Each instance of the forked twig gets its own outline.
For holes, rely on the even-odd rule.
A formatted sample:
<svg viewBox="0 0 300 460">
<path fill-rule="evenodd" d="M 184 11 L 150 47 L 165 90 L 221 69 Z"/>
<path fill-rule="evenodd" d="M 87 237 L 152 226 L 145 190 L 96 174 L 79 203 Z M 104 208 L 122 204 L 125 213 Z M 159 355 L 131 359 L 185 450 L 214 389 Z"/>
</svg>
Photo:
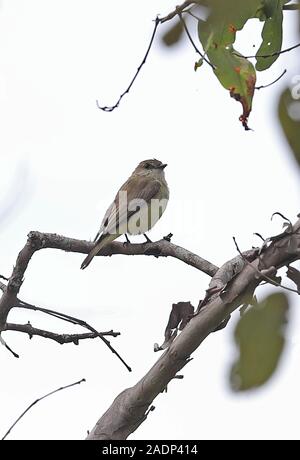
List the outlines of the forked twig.
<svg viewBox="0 0 300 460">
<path fill-rule="evenodd" d="M 298 290 L 287 287 L 282 285 L 275 280 L 263 273 L 255 267 L 245 258 L 238 245 L 235 237 L 233 237 L 233 240 L 235 244 L 235 246 L 238 252 L 249 266 L 256 272 L 258 276 L 262 278 L 269 283 L 276 286 L 288 291 L 296 293 L 300 296 L 300 292 Z"/>
<path fill-rule="evenodd" d="M 70 322 L 70 323 L 79 325 L 89 330 L 99 337 L 111 351 L 111 352 L 115 354 L 124 365 L 130 373 L 132 370 L 130 366 L 129 366 L 119 354 L 111 345 L 109 341 L 100 333 L 98 331 L 83 320 L 55 311 L 36 306 L 19 300 L 15 307 L 37 311 L 40 311 L 51 316 L 53 316 L 64 321 Z"/>
<path fill-rule="evenodd" d="M 285 74 L 288 71 L 285 69 L 280 76 L 275 79 L 275 80 L 268 84 L 259 86 L 260 87 L 255 87 L 256 90 L 258 90 L 266 88 L 271 86 L 278 82 Z"/>
</svg>

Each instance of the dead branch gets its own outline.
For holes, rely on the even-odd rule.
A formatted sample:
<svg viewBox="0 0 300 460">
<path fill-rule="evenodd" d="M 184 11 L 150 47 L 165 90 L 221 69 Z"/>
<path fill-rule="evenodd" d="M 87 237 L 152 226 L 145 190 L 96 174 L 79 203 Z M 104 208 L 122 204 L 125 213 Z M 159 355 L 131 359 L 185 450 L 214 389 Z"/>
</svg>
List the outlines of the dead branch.
<svg viewBox="0 0 300 460">
<path fill-rule="evenodd" d="M 138 67 L 136 72 L 130 83 L 126 89 L 119 97 L 119 98 L 116 103 L 112 106 L 100 106 L 98 100 L 96 102 L 98 108 L 103 111 L 107 112 L 111 112 L 115 110 L 119 105 L 123 97 L 127 94 L 128 94 L 136 79 L 142 68 L 145 64 L 152 46 L 154 39 L 156 34 L 157 28 L 160 22 L 159 18 L 157 17 L 155 21 L 155 23 L 152 35 L 147 49 L 144 57 L 141 63 Z"/>
<path fill-rule="evenodd" d="M 110 407 L 98 421 L 86 439 L 92 440 L 125 440 L 147 417 L 147 410 L 157 395 L 163 391 L 167 385 L 183 367 L 187 362 L 192 354 L 209 334 L 225 321 L 232 312 L 240 306 L 255 289 L 260 282 L 256 270 L 266 270 L 272 267 L 278 268 L 287 265 L 300 258 L 300 218 L 293 227 L 293 235 L 289 232 L 279 240 L 273 242 L 249 264 L 244 262 L 244 266 L 238 275 L 226 285 L 226 290 L 213 299 L 189 322 L 185 328 L 143 378 L 132 387 L 125 390 L 118 395 Z"/>
<path fill-rule="evenodd" d="M 114 348 L 101 332 L 99 332 L 85 321 L 81 319 L 62 313 L 52 310 L 40 307 L 21 301 L 17 298 L 17 303 L 15 306 L 16 308 L 20 308 L 37 311 L 53 316 L 59 319 L 73 324 L 78 325 L 87 329 L 97 337 L 99 337 L 110 350 L 114 354 L 116 355 L 118 359 L 122 362 L 129 372 L 133 371 L 131 368 Z"/>
<path fill-rule="evenodd" d="M 71 334 L 60 334 L 49 331 L 36 328 L 31 325 L 31 323 L 21 324 L 7 323 L 3 331 L 14 331 L 23 333 L 27 334 L 31 340 L 35 336 L 39 336 L 48 339 L 52 340 L 60 344 L 72 343 L 78 345 L 80 340 L 97 338 L 100 334 L 103 336 L 109 336 L 116 337 L 121 334 L 119 332 L 109 331 L 96 333 L 90 332 L 91 333 Z"/>
<path fill-rule="evenodd" d="M 88 254 L 95 243 L 74 239 L 51 233 L 29 232 L 26 244 L 19 254 L 7 285 L 0 282 L 0 289 L 4 290 L 0 302 L 0 332 L 4 328 L 6 323 L 8 314 L 11 308 L 18 303 L 17 296 L 22 285 L 25 272 L 34 253 L 42 249 L 53 249 L 62 250 L 68 252 Z M 173 244 L 166 239 L 151 243 L 131 244 L 125 245 L 121 242 L 114 242 L 106 246 L 97 256 L 111 256 L 116 254 L 129 255 L 146 255 L 158 257 L 171 257 L 176 258 L 190 265 L 211 276 L 217 271 L 218 267 L 209 262 L 197 255 L 179 246 Z"/>
<path fill-rule="evenodd" d="M 73 383 L 59 388 L 53 391 L 52 391 L 45 395 L 37 399 L 27 407 L 17 419 L 10 427 L 3 437 L 2 436 L 2 440 L 5 440 L 6 438 L 12 430 L 25 414 L 36 404 L 46 398 L 58 392 L 77 385 L 81 384 L 81 383 L 86 381 L 84 378 L 79 381 Z"/>
</svg>

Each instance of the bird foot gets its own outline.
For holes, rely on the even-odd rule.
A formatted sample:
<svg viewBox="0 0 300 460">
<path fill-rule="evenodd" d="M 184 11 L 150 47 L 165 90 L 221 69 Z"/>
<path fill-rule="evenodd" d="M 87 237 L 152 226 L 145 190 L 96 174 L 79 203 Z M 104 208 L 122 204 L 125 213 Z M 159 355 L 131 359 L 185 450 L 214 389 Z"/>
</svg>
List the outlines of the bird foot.
<svg viewBox="0 0 300 460">
<path fill-rule="evenodd" d="M 148 236 L 144 233 L 143 236 L 145 237 L 146 241 L 146 243 L 152 243 L 152 242 Z"/>
<path fill-rule="evenodd" d="M 169 234 L 163 237 L 163 239 L 169 242 L 171 242 L 171 237 L 172 239 L 173 235 L 174 234 L 170 233 Z"/>
<path fill-rule="evenodd" d="M 123 242 L 123 246 L 127 246 L 127 245 L 131 244 L 131 243 L 126 233 L 125 236 L 126 240 L 127 241 Z"/>
</svg>

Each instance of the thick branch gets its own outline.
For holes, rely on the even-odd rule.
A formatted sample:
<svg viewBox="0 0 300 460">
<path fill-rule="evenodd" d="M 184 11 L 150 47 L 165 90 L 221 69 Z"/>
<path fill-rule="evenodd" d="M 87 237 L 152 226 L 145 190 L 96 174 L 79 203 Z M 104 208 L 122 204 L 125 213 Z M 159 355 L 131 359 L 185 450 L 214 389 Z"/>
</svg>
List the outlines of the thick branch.
<svg viewBox="0 0 300 460">
<path fill-rule="evenodd" d="M 28 334 L 30 339 L 34 336 L 39 336 L 44 338 L 53 340 L 60 344 L 73 343 L 78 346 L 80 340 L 97 338 L 100 334 L 103 336 L 110 336 L 115 337 L 121 334 L 118 332 L 110 331 L 95 333 L 67 334 L 60 334 L 49 331 L 39 329 L 34 327 L 29 323 L 21 325 L 22 324 L 7 323 L 5 326 L 4 331 L 15 331 L 24 333 Z"/>
<path fill-rule="evenodd" d="M 126 439 L 147 417 L 147 409 L 158 394 L 162 392 L 167 385 L 188 361 L 191 354 L 197 349 L 204 339 L 222 323 L 237 308 L 242 304 L 245 297 L 252 293 L 261 280 L 257 275 L 257 270 L 266 269 L 272 267 L 279 268 L 300 258 L 300 218 L 293 228 L 293 234 L 288 233 L 280 239 L 274 242 L 259 256 L 250 264 L 246 264 L 242 270 L 227 286 L 226 291 L 215 297 L 194 317 L 166 351 L 148 372 L 136 385 L 123 391 L 114 401 L 110 407 L 100 419 L 88 436 L 88 439 L 101 440 Z"/>
<path fill-rule="evenodd" d="M 17 296 L 23 282 L 24 275 L 30 260 L 34 253 L 39 250 L 49 248 L 77 253 L 88 254 L 93 247 L 94 243 L 86 241 L 69 238 L 57 234 L 34 232 L 30 232 L 26 244 L 19 254 L 11 276 L 6 287 L 2 282 L 0 288 L 3 287 L 3 294 L 0 300 L 0 332 L 4 327 L 10 310 L 17 302 Z M 125 245 L 121 242 L 113 242 L 102 250 L 99 256 L 111 256 L 116 254 L 129 255 L 151 255 L 157 257 L 174 257 L 198 269 L 211 276 L 215 274 L 218 268 L 214 265 L 197 255 L 164 239 L 152 243 L 130 244 Z"/>
</svg>

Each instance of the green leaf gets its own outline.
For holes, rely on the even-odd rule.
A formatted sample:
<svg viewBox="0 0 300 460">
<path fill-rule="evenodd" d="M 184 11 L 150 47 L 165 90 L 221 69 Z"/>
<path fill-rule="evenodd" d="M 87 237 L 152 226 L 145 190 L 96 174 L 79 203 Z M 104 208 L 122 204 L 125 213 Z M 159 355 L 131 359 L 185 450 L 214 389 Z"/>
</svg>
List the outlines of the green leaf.
<svg viewBox="0 0 300 460">
<path fill-rule="evenodd" d="M 285 89 L 281 95 L 278 106 L 278 114 L 280 122 L 286 138 L 293 152 L 295 158 L 300 167 L 300 98 L 300 78 L 291 91 L 289 88 Z M 294 91 L 294 99 L 293 97 L 293 93 Z"/>
<path fill-rule="evenodd" d="M 269 296 L 258 305 L 248 310 L 240 319 L 235 330 L 235 341 L 239 349 L 239 356 L 237 361 L 233 365 L 231 371 L 230 381 L 232 389 L 236 391 L 243 391 L 259 387 L 268 381 L 276 370 L 284 348 L 285 341 L 284 334 L 285 326 L 287 321 L 288 303 L 288 299 L 286 295 L 282 293 L 277 293 Z"/>
<path fill-rule="evenodd" d="M 201 27 L 203 30 L 203 36 L 201 30 L 199 33 L 199 37 L 204 49 L 205 49 L 205 45 L 203 42 L 203 37 L 206 44 L 207 38 L 207 28 L 209 33 L 213 32 L 213 40 L 214 46 L 223 46 L 225 47 L 235 42 L 236 32 L 243 28 L 248 19 L 255 17 L 256 12 L 261 5 L 261 0 L 249 0 L 245 1 L 237 0 L 226 0 L 226 2 L 220 2 L 220 0 L 211 0 L 208 2 L 210 9 L 210 13 L 206 21 L 201 21 Z"/>
<path fill-rule="evenodd" d="M 256 74 L 255 69 L 251 62 L 238 53 L 231 44 L 235 41 L 236 31 L 236 26 L 241 28 L 245 21 L 247 16 L 244 16 L 244 19 L 239 22 L 235 21 L 234 24 L 227 19 L 223 19 L 218 23 L 214 19 L 212 23 L 208 21 L 199 21 L 198 26 L 198 34 L 203 47 L 210 61 L 213 65 L 215 74 L 224 88 L 230 92 L 230 96 L 242 104 L 243 110 L 240 120 L 247 131 L 248 128 L 248 118 L 252 108 L 252 101 L 254 93 L 256 80 Z"/>
<path fill-rule="evenodd" d="M 256 68 L 259 72 L 265 70 L 271 66 L 278 58 L 278 54 L 274 56 L 266 57 L 258 57 L 261 56 L 272 55 L 273 53 L 277 53 L 281 50 L 282 44 L 282 25 L 283 17 L 282 4 L 281 0 L 266 1 L 263 9 L 265 13 L 266 17 L 265 23 L 262 32 L 262 43 L 256 54 L 257 63 L 256 64 Z"/>
</svg>

